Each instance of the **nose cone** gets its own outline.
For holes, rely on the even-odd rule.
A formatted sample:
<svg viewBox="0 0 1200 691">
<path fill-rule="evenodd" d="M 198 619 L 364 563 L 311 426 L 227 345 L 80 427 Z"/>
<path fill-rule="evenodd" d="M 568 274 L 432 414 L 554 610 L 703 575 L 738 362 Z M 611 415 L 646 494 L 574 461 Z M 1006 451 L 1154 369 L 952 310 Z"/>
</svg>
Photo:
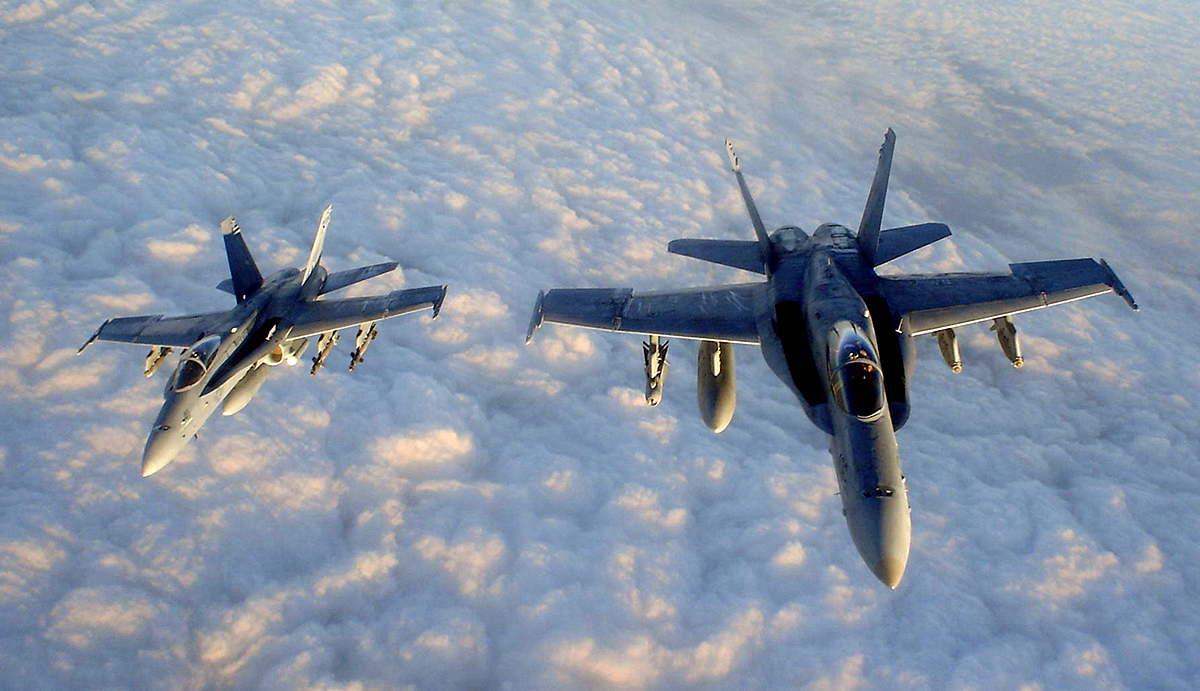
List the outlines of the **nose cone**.
<svg viewBox="0 0 1200 691">
<path fill-rule="evenodd" d="M 872 571 L 881 582 L 891 589 L 895 590 L 898 586 L 903 577 L 907 562 L 907 553 L 899 557 L 891 556 L 885 556 L 872 567 Z"/>
<path fill-rule="evenodd" d="M 864 561 L 880 581 L 889 588 L 896 589 L 903 577 L 907 565 L 911 539 L 911 521 L 904 496 L 863 499 L 852 513 L 848 513 L 853 539 Z"/>
<path fill-rule="evenodd" d="M 170 463 L 178 453 L 182 446 L 175 438 L 157 430 L 152 431 L 147 441 L 142 460 L 142 477 L 148 477 L 157 472 Z"/>
</svg>

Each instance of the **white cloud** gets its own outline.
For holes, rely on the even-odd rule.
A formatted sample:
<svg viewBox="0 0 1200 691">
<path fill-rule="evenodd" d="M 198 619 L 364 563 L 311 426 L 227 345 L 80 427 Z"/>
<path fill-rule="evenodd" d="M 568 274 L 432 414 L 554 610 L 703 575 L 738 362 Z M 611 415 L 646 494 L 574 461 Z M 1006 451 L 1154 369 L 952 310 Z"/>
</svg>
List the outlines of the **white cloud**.
<svg viewBox="0 0 1200 691">
<path fill-rule="evenodd" d="M 578 2 L 464 5 L 280 2 L 252 6 L 15 2 L 0 12 L 0 39 L 10 63 L 0 96 L 0 634 L 0 686 L 71 688 L 224 686 L 242 688 L 959 688 L 1188 688 L 1200 669 L 1189 653 L 1200 619 L 1191 600 L 1200 566 L 1194 458 L 1200 457 L 1196 219 L 1200 219 L 1194 7 L 1176 0 L 1149 6 L 902 3 L 609 5 L 599 15 Z M 868 574 L 847 535 L 825 441 L 752 348 L 742 349 L 738 416 L 722 435 L 711 435 L 697 417 L 687 341 L 671 346 L 677 366 L 658 409 L 644 406 L 637 338 L 546 325 L 529 348 L 520 343 L 536 291 L 557 286 L 664 288 L 747 279 L 747 275 L 664 252 L 672 237 L 753 238 L 720 147 L 731 136 L 767 225 L 858 220 L 882 131 L 899 132 L 886 223 L 949 222 L 955 237 L 896 262 L 890 271 L 1001 270 L 1007 262 L 1106 255 L 1145 307 L 1135 316 L 1109 297 L 1019 319 L 1028 366 L 1014 371 L 983 326 L 961 330 L 966 370 L 951 375 L 928 340 L 920 341 L 911 420 L 898 437 L 913 503 L 914 549 L 902 589 L 887 593 Z M 71 355 L 104 318 L 127 314 L 207 312 L 233 304 L 212 286 L 228 275 L 216 224 L 234 212 L 265 274 L 303 261 L 321 207 L 337 207 L 326 250 L 331 271 L 394 258 L 403 269 L 346 291 L 349 296 L 445 282 L 451 290 L 438 321 L 414 315 L 385 323 L 362 368 L 345 372 L 346 342 L 318 377 L 283 369 L 237 417 L 212 419 L 176 464 L 144 481 L 137 463 L 165 378 L 142 378 L 143 349 L 101 344 Z"/>
</svg>

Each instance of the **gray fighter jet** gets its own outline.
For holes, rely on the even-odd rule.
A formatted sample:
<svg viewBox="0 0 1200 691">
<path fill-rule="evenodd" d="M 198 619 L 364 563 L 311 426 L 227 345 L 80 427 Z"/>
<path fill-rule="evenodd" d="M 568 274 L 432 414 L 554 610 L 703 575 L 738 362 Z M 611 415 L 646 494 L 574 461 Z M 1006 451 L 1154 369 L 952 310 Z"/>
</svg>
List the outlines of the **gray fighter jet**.
<svg viewBox="0 0 1200 691">
<path fill-rule="evenodd" d="M 181 357 L 164 390 L 165 400 L 146 443 L 142 461 L 142 477 L 152 475 L 172 461 L 223 401 L 223 414 L 229 416 L 241 410 L 259 390 L 272 368 L 284 362 L 295 366 L 313 336 L 319 339 L 311 373 L 318 372 L 338 338 L 337 330 L 357 326 L 356 347 L 351 357 L 350 370 L 360 363 L 376 332 L 375 322 L 429 307 L 437 317 L 448 287 L 432 286 L 394 291 L 385 295 L 344 299 L 319 299 L 324 295 L 396 269 L 395 261 L 328 274 L 321 262 L 324 240 L 332 208 L 325 208 L 305 268 L 280 270 L 264 280 L 232 216 L 220 224 L 232 277 L 216 287 L 234 295 L 238 303 L 232 310 L 167 318 L 160 315 L 115 318 L 104 322 L 78 352 L 82 353 L 96 339 L 151 346 L 144 370 L 149 378 L 175 348 L 182 349 Z"/>
<path fill-rule="evenodd" d="M 902 578 L 908 561 L 911 532 L 910 508 L 894 433 L 909 419 L 909 385 L 916 365 L 912 337 L 934 333 L 947 363 L 956 373 L 962 366 L 954 328 L 991 320 L 1004 353 L 1016 368 L 1024 363 L 1012 315 L 1111 292 L 1137 309 L 1132 297 L 1104 260 L 1080 259 L 1011 264 L 1008 272 L 879 276 L 876 267 L 952 234 L 946 224 L 930 223 L 880 230 L 895 138 L 889 128 L 880 152 L 877 170 L 857 232 L 836 224 L 822 224 L 810 235 L 791 225 L 767 234 L 729 141 L 725 147 L 758 240 L 754 241 L 683 239 L 671 241 L 667 251 L 764 275 L 765 281 L 672 291 L 636 292 L 630 289 L 556 289 L 539 294 L 526 342 L 544 321 L 607 330 L 652 335 L 645 347 L 648 403 L 655 405 L 661 395 L 667 349 L 660 336 L 700 340 L 697 379 L 699 405 L 704 422 L 718 434 L 730 423 L 736 402 L 733 343 L 758 344 L 770 368 L 794 392 L 810 421 L 828 435 L 843 511 L 859 554 L 879 580 L 894 590 Z"/>
</svg>

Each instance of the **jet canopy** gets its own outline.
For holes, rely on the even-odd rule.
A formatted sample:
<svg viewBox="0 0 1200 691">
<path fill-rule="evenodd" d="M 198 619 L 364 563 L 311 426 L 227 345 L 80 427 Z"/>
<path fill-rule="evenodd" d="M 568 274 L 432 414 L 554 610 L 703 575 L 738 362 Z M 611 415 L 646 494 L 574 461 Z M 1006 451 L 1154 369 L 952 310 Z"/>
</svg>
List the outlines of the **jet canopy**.
<svg viewBox="0 0 1200 691">
<path fill-rule="evenodd" d="M 174 391 L 179 392 L 189 389 L 202 381 L 222 341 L 219 336 L 214 335 L 201 340 L 192 346 L 185 355 L 177 370 L 172 387 Z"/>
<path fill-rule="evenodd" d="M 834 332 L 839 338 L 830 377 L 831 392 L 836 403 L 844 411 L 861 419 L 873 418 L 881 412 L 885 403 L 884 386 L 880 367 L 873 345 L 858 328 L 848 324 L 836 326 Z"/>
</svg>

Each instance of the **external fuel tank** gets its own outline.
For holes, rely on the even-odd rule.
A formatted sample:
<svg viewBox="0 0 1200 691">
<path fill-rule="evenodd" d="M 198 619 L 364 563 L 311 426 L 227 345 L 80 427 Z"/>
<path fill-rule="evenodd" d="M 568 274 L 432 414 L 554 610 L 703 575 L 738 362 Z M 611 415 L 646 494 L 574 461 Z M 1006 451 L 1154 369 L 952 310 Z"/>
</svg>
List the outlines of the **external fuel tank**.
<svg viewBox="0 0 1200 691">
<path fill-rule="evenodd" d="M 702 419 L 713 432 L 720 433 L 729 425 L 736 407 L 736 372 L 734 354 L 731 344 L 724 342 L 702 341 L 698 350 L 697 383 L 698 403 Z"/>
</svg>

